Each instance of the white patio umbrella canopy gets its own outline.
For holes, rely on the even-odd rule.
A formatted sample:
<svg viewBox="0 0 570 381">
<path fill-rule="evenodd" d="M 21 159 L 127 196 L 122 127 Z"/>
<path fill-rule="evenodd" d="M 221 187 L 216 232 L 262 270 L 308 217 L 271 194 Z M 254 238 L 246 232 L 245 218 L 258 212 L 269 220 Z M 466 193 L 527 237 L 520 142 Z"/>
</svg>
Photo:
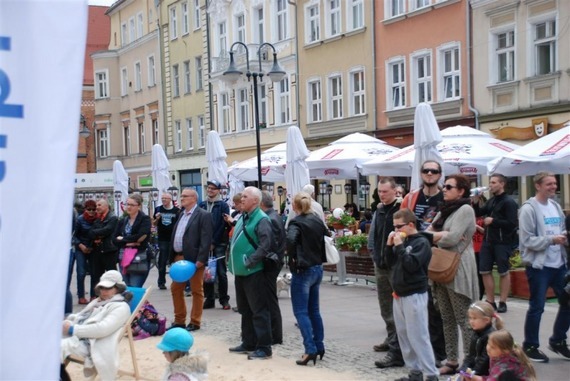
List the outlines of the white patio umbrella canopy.
<svg viewBox="0 0 570 381">
<path fill-rule="evenodd" d="M 416 107 L 414 121 L 414 147 L 416 151 L 414 158 L 414 162 L 412 170 L 410 189 L 417 189 L 421 184 L 421 178 L 420 171 L 423 163 L 427 160 L 433 160 L 442 163 L 442 158 L 436 147 L 442 140 L 441 134 L 436 120 L 431 107 L 428 103 L 422 102 Z M 443 174 L 441 178 L 443 179 Z"/>
<path fill-rule="evenodd" d="M 208 181 L 215 180 L 224 185 L 227 184 L 228 169 L 226 161 L 227 155 L 225 149 L 217 131 L 210 131 L 207 136 L 206 157 L 208 164 Z"/>
<path fill-rule="evenodd" d="M 353 133 L 331 143 L 327 146 L 314 151 L 310 155 L 307 159 L 307 163 L 311 177 L 322 179 L 354 179 L 358 178 L 359 171 L 363 164 L 379 155 L 383 155 L 399 151 L 398 148 L 390 146 L 383 141 L 362 133 Z"/>
<path fill-rule="evenodd" d="M 281 143 L 263 152 L 261 156 L 262 174 L 262 180 L 268 182 L 275 182 L 284 181 L 284 177 L 286 161 L 286 143 Z M 233 176 L 242 181 L 258 181 L 257 170 L 257 157 L 251 158 L 233 165 L 228 169 L 228 173 Z"/>
<path fill-rule="evenodd" d="M 285 179 L 287 191 L 287 195 L 291 201 L 292 197 L 301 190 L 305 185 L 310 183 L 309 169 L 305 160 L 309 156 L 310 152 L 307 148 L 299 128 L 295 126 L 290 126 L 287 132 L 286 145 L 287 143 L 286 158 Z"/>
<path fill-rule="evenodd" d="M 487 174 L 487 162 L 521 147 L 515 144 L 495 139 L 488 134 L 470 127 L 462 126 L 456 126 L 441 130 L 442 142 L 437 145 L 437 149 L 443 159 L 443 170 L 447 174 L 463 173 L 469 175 Z M 380 174 L 392 176 L 406 176 L 412 168 L 416 151 L 414 146 L 408 146 L 397 153 L 371 160 L 363 165 L 363 174 Z"/>
<path fill-rule="evenodd" d="M 119 205 L 116 205 L 115 210 L 116 215 L 118 216 L 122 213 L 120 209 L 120 204 L 124 204 L 126 202 L 128 195 L 129 177 L 123 166 L 121 161 L 115 160 L 113 164 L 113 188 L 114 192 L 121 191 L 121 197 Z"/>
<path fill-rule="evenodd" d="M 508 176 L 527 176 L 536 174 L 537 172 L 544 171 L 552 172 L 556 174 L 570 174 L 570 123 L 567 123 L 560 129 L 523 146 L 494 160 L 488 164 L 489 173 L 498 173 Z"/>
<path fill-rule="evenodd" d="M 243 181 L 240 180 L 230 173 L 228 176 L 228 179 L 229 193 L 227 202 L 231 209 L 232 206 L 233 208 L 233 197 L 244 190 L 245 188 Z"/>
<path fill-rule="evenodd" d="M 158 189 L 158 199 L 161 200 L 162 193 L 172 186 L 170 179 L 169 170 L 169 161 L 164 151 L 163 147 L 159 144 L 155 144 L 152 148 L 151 163 L 151 170 L 153 187 Z"/>
</svg>

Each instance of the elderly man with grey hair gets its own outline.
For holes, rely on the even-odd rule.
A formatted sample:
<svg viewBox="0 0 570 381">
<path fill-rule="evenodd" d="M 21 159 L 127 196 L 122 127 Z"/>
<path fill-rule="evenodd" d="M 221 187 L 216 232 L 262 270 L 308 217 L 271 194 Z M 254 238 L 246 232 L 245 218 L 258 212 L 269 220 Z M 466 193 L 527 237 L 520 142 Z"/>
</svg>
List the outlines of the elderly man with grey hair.
<svg viewBox="0 0 570 381">
<path fill-rule="evenodd" d="M 307 184 L 302 188 L 302 192 L 310 194 L 312 199 L 311 202 L 311 209 L 314 214 L 316 214 L 326 225 L 324 213 L 322 206 L 314 199 L 315 195 L 315 187 L 311 184 Z M 288 216 L 285 226 L 287 228 L 291 220 L 296 217 L 296 213 L 291 209 Z"/>
</svg>

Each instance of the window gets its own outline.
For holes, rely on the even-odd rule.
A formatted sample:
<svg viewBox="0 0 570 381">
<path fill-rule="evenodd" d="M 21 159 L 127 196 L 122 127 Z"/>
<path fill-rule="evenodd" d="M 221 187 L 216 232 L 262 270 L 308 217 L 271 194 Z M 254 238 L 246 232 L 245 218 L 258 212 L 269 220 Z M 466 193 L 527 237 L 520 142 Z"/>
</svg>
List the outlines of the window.
<svg viewBox="0 0 570 381">
<path fill-rule="evenodd" d="M 145 135 L 144 122 L 139 122 L 138 125 L 138 135 L 139 153 L 141 153 L 141 154 L 145 152 Z"/>
<path fill-rule="evenodd" d="M 235 17 L 235 23 L 236 27 L 235 31 L 235 35 L 238 41 L 245 43 L 246 41 L 245 18 L 244 14 L 240 14 Z M 243 48 L 240 44 L 240 47 L 243 51 Z"/>
<path fill-rule="evenodd" d="M 156 78 L 155 65 L 155 61 L 154 56 L 149 56 L 148 59 L 148 86 L 151 87 L 156 85 Z"/>
<path fill-rule="evenodd" d="M 365 109 L 365 92 L 364 71 L 358 70 L 350 73 L 350 98 L 351 102 L 350 107 L 352 116 L 362 115 L 366 112 Z"/>
<path fill-rule="evenodd" d="M 229 99 L 229 93 L 220 93 L 221 113 L 220 119 L 221 127 L 221 133 L 226 134 L 231 132 L 231 121 L 230 119 L 231 111 Z"/>
<path fill-rule="evenodd" d="M 264 40 L 264 9 L 265 8 L 262 7 L 254 9 L 254 20 L 253 27 L 254 41 L 259 44 L 260 44 L 265 41 Z"/>
<path fill-rule="evenodd" d="M 136 34 L 136 24 L 134 16 L 129 19 L 129 34 L 130 40 L 131 42 L 136 40 L 137 39 Z"/>
<path fill-rule="evenodd" d="M 308 122 L 320 122 L 322 119 L 322 105 L 321 84 L 320 80 L 315 80 L 308 83 L 308 100 L 310 106 L 308 110 Z"/>
<path fill-rule="evenodd" d="M 189 24 L 189 20 L 188 3 L 184 1 L 181 5 L 182 9 L 182 35 L 185 35 L 189 33 L 190 28 Z"/>
<path fill-rule="evenodd" d="M 124 46 L 128 44 L 129 43 L 128 30 L 127 24 L 126 22 L 121 24 L 121 46 Z"/>
<path fill-rule="evenodd" d="M 98 129 L 97 132 L 97 141 L 98 139 L 97 146 L 98 151 L 97 153 L 99 158 L 104 158 L 109 156 L 109 148 L 108 127 L 104 129 Z"/>
<path fill-rule="evenodd" d="M 218 48 L 220 56 L 227 52 L 227 37 L 226 22 L 220 22 L 222 23 L 218 23 L 217 29 L 218 33 Z"/>
<path fill-rule="evenodd" d="M 131 153 L 130 134 L 130 124 L 129 126 L 128 124 L 123 126 L 123 144 L 124 142 L 123 152 L 125 156 L 129 156 Z"/>
<path fill-rule="evenodd" d="M 143 13 L 142 12 L 137 14 L 137 39 L 142 37 L 144 32 L 143 33 L 144 23 Z"/>
<path fill-rule="evenodd" d="M 121 96 L 126 96 L 128 93 L 128 74 L 126 66 L 121 69 Z"/>
<path fill-rule="evenodd" d="M 261 84 L 260 83 L 258 92 L 259 91 L 258 95 L 259 101 L 259 111 L 260 113 L 259 118 L 259 122 L 263 124 L 264 122 L 267 127 L 267 113 L 268 115 L 267 106 L 268 108 L 267 99 L 267 87 L 265 84 Z"/>
<path fill-rule="evenodd" d="M 141 65 L 140 61 L 136 61 L 134 65 L 135 85 L 135 91 L 141 91 L 142 89 L 142 82 Z"/>
<path fill-rule="evenodd" d="M 315 42 L 320 40 L 320 24 L 319 5 L 317 4 L 306 8 L 307 17 L 306 15 L 307 22 L 306 33 L 305 39 L 306 43 L 310 43 Z"/>
<path fill-rule="evenodd" d="M 416 105 L 422 102 L 432 102 L 432 84 L 431 61 L 431 55 L 427 54 L 424 55 L 413 57 L 413 70 L 412 79 L 413 83 L 412 87 L 413 91 L 413 104 Z"/>
<path fill-rule="evenodd" d="M 277 10 L 276 14 L 277 20 L 277 41 L 282 41 L 288 38 L 288 19 L 287 4 L 287 0 L 277 0 Z"/>
<path fill-rule="evenodd" d="M 178 32 L 176 7 L 174 6 L 170 8 L 170 36 L 171 40 L 176 39 L 178 36 Z"/>
<path fill-rule="evenodd" d="M 513 30 L 504 32 L 495 35 L 496 55 L 496 82 L 502 82 L 513 81 L 515 77 L 515 35 Z"/>
<path fill-rule="evenodd" d="M 195 60 L 196 80 L 196 90 L 198 91 L 203 89 L 203 80 L 202 61 L 202 57 L 196 57 Z"/>
<path fill-rule="evenodd" d="M 343 102 L 342 81 L 342 77 L 340 75 L 329 78 L 329 93 L 330 97 L 329 114 L 329 119 L 339 119 L 343 117 Z"/>
<path fill-rule="evenodd" d="M 206 137 L 205 125 L 204 120 L 205 120 L 203 115 L 201 115 L 197 117 L 198 121 L 199 131 L 199 148 L 203 148 L 205 147 Z"/>
<path fill-rule="evenodd" d="M 192 119 L 190 118 L 186 118 L 186 122 L 187 140 L 187 150 L 191 150 L 194 148 L 193 141 L 193 130 Z"/>
<path fill-rule="evenodd" d="M 200 4 L 200 0 L 194 0 L 194 28 L 195 30 L 200 28 L 201 27 L 201 23 Z"/>
<path fill-rule="evenodd" d="M 278 119 L 277 117 L 278 122 L 282 124 L 289 123 L 291 119 L 290 104 L 290 99 L 289 82 L 288 77 L 284 77 L 279 83 L 278 87 L 279 95 L 278 99 L 279 105 L 278 103 L 279 108 Z"/>
<path fill-rule="evenodd" d="M 412 10 L 415 10 L 426 7 L 430 5 L 430 0 L 412 0 Z"/>
<path fill-rule="evenodd" d="M 406 84 L 405 81 L 404 60 L 402 59 L 393 62 L 389 64 L 389 68 L 388 73 L 389 77 L 388 81 L 389 85 L 389 89 L 391 93 L 388 98 L 390 101 L 389 105 L 391 109 L 401 108 L 406 106 L 405 97 L 405 88 Z"/>
<path fill-rule="evenodd" d="M 182 150 L 182 137 L 181 124 L 180 120 L 176 120 L 174 123 L 174 146 L 175 152 L 181 152 Z"/>
<path fill-rule="evenodd" d="M 250 128 L 249 117 L 249 102 L 248 97 L 247 90 L 248 89 L 245 88 L 237 90 L 238 98 L 238 108 L 237 123 L 239 131 L 245 131 Z"/>
<path fill-rule="evenodd" d="M 453 47 L 451 48 L 442 50 L 441 54 L 443 62 L 443 100 L 455 99 L 460 97 L 460 68 L 459 47 Z"/>
<path fill-rule="evenodd" d="M 389 18 L 394 17 L 401 15 L 405 13 L 405 6 L 404 1 L 406 0 L 388 0 L 384 3 L 388 8 L 386 12 Z"/>
<path fill-rule="evenodd" d="M 554 19 L 533 25 L 534 59 L 534 75 L 540 75 L 552 73 L 556 70 L 556 25 Z"/>
<path fill-rule="evenodd" d="M 178 64 L 174 64 L 172 68 L 172 87 L 173 97 L 178 97 L 180 96 L 179 77 L 179 68 Z"/>
<path fill-rule="evenodd" d="M 158 119 L 152 119 L 152 141 L 153 145 L 159 143 L 159 128 Z"/>
<path fill-rule="evenodd" d="M 364 7 L 363 0 L 348 0 L 348 12 L 347 30 L 354 30 L 359 29 L 364 27 Z"/>
<path fill-rule="evenodd" d="M 340 0 L 327 0 L 326 4 L 328 8 L 327 11 L 328 15 L 326 19 L 327 21 L 326 29 L 326 33 L 327 37 L 335 36 L 340 34 L 341 28 L 341 11 Z"/>
<path fill-rule="evenodd" d="M 109 98 L 109 94 L 108 71 L 104 70 L 105 71 L 95 71 L 95 99 Z"/>
<path fill-rule="evenodd" d="M 186 61 L 183 63 L 184 67 L 184 92 L 185 94 L 189 94 L 191 90 L 190 77 L 190 61 Z"/>
</svg>

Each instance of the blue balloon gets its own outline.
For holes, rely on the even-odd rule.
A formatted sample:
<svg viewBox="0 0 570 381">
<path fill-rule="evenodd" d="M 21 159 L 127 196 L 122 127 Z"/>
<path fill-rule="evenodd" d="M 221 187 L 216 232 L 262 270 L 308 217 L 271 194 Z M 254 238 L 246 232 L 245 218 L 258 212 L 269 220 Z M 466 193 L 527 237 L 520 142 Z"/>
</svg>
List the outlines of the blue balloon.
<svg viewBox="0 0 570 381">
<path fill-rule="evenodd" d="M 196 265 L 193 263 L 185 260 L 181 260 L 172 264 L 169 272 L 170 276 L 173 281 L 182 283 L 187 281 L 195 274 L 196 270 Z"/>
</svg>

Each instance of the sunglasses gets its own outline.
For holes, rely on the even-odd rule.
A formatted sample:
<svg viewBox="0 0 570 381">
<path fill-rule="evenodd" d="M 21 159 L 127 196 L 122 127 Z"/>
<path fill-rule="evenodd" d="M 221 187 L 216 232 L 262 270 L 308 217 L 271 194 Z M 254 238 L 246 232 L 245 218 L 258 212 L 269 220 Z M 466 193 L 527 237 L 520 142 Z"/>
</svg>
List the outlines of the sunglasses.
<svg viewBox="0 0 570 381">
<path fill-rule="evenodd" d="M 92 211 L 96 211 L 96 209 L 94 208 L 88 208 L 85 210 L 92 212 Z"/>
<path fill-rule="evenodd" d="M 441 171 L 437 169 L 426 168 L 421 170 L 422 174 L 440 174 L 441 172 Z"/>
<path fill-rule="evenodd" d="M 395 223 L 394 228 L 399 230 L 400 229 L 403 227 L 409 225 L 406 223 L 402 224 L 396 224 Z"/>
<path fill-rule="evenodd" d="M 449 184 L 445 184 L 443 187 L 444 189 L 449 191 L 450 190 L 454 188 L 457 188 L 457 186 L 453 186 Z"/>
</svg>

